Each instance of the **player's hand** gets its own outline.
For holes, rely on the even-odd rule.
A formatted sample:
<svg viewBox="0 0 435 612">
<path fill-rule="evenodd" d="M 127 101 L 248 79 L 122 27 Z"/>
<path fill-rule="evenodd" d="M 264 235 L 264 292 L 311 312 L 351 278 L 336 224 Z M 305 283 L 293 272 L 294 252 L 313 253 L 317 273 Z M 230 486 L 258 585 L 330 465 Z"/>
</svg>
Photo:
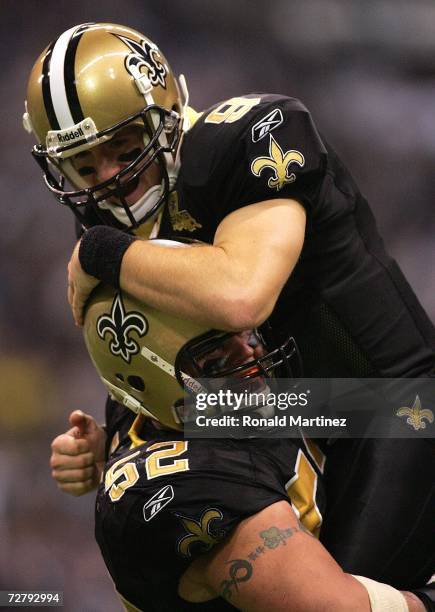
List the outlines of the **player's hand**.
<svg viewBox="0 0 435 612">
<path fill-rule="evenodd" d="M 101 281 L 83 271 L 78 256 L 80 240 L 75 247 L 68 265 L 68 299 L 76 325 L 83 326 L 83 313 L 84 307 L 89 296 L 92 291 Z"/>
<path fill-rule="evenodd" d="M 104 457 L 106 433 L 97 423 L 93 417 L 78 410 L 70 414 L 69 421 L 72 427 L 66 432 L 56 437 L 51 444 L 52 453 L 50 460 L 50 465 L 52 469 L 52 476 L 61 490 L 75 496 L 80 496 L 94 489 L 98 485 L 104 465 Z"/>
</svg>

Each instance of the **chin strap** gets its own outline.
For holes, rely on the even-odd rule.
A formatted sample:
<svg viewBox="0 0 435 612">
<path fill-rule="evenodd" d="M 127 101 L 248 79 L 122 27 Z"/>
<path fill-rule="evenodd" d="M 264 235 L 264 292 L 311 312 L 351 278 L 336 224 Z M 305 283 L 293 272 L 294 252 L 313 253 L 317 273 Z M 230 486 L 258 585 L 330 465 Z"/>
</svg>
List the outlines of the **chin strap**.
<svg viewBox="0 0 435 612">
<path fill-rule="evenodd" d="M 162 180 L 162 183 L 154 186 L 147 190 L 145 194 L 134 204 L 130 206 L 130 211 L 135 219 L 141 219 L 145 214 L 151 210 L 161 197 L 164 184 Z M 126 226 L 130 226 L 131 222 L 127 213 L 122 206 L 113 204 L 105 200 L 105 201 L 98 203 L 99 208 L 109 210 L 114 217 L 121 223 Z"/>
<path fill-rule="evenodd" d="M 101 380 L 106 387 L 110 396 L 113 400 L 117 401 L 125 406 L 131 410 L 138 415 L 142 415 L 146 417 L 155 419 L 155 416 L 144 407 L 142 403 L 122 389 L 113 384 L 102 376 L 101 375 Z"/>
<path fill-rule="evenodd" d="M 181 148 L 185 133 L 190 129 L 191 125 L 190 117 L 188 111 L 189 96 L 186 79 L 184 75 L 180 74 L 178 81 L 182 97 L 181 122 L 182 122 L 180 139 L 176 150 L 175 158 L 170 154 L 164 154 L 170 183 L 170 191 L 173 189 L 179 172 L 181 162 L 180 157 Z"/>
<path fill-rule="evenodd" d="M 183 99 L 183 109 L 184 111 L 187 107 L 189 102 L 189 94 L 186 79 L 184 74 L 180 74 L 178 80 Z"/>
</svg>

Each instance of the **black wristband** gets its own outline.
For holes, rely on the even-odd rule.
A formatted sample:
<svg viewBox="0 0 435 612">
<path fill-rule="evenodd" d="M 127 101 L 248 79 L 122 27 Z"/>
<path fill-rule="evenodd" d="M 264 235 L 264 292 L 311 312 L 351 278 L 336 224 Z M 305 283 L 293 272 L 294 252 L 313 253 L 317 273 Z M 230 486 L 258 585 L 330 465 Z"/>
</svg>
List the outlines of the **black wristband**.
<svg viewBox="0 0 435 612">
<path fill-rule="evenodd" d="M 120 230 L 111 227 L 98 225 L 91 228 L 85 232 L 81 240 L 78 256 L 81 266 L 86 273 L 95 277 L 107 284 L 119 289 L 119 278 L 122 260 L 126 250 L 137 238 Z"/>
</svg>

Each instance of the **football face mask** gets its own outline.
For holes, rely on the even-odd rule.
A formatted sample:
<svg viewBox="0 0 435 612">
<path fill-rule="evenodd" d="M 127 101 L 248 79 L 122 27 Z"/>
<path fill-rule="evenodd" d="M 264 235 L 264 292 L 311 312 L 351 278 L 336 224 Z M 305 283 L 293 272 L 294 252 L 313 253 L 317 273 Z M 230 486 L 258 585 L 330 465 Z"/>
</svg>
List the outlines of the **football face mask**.
<svg viewBox="0 0 435 612">
<path fill-rule="evenodd" d="M 175 373 L 180 384 L 191 397 L 186 397 L 175 404 L 174 409 L 180 421 L 185 423 L 195 420 L 199 413 L 196 408 L 195 396 L 199 393 L 206 397 L 210 392 L 214 397 L 218 391 L 223 391 L 224 397 L 228 397 L 228 393 L 244 397 L 243 402 L 237 406 L 238 414 L 255 410 L 271 411 L 257 401 L 271 392 L 272 380 L 278 378 L 292 378 L 303 375 L 299 351 L 293 338 L 289 338 L 284 344 L 272 350 L 268 350 L 264 339 L 258 330 L 249 330 L 237 333 L 230 333 L 211 330 L 185 343 L 179 352 L 175 364 Z M 207 416 L 218 416 L 233 411 L 226 404 L 219 405 L 213 404 L 200 413 Z"/>
</svg>

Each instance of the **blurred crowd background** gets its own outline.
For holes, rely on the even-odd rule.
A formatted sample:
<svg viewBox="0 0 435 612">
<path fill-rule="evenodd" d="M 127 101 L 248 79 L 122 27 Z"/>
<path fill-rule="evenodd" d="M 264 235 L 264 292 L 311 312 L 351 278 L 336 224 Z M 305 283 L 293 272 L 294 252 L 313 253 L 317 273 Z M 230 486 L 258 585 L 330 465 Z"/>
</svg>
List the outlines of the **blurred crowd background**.
<svg viewBox="0 0 435 612">
<path fill-rule="evenodd" d="M 69 412 L 77 407 L 102 418 L 105 395 L 84 349 L 80 331 L 74 327 L 66 300 L 66 265 L 75 240 L 71 212 L 60 207 L 44 189 L 38 168 L 30 156 L 31 139 L 21 127 L 27 77 L 37 56 L 49 42 L 74 24 L 90 21 L 105 21 L 129 25 L 147 34 L 161 46 L 176 73 L 185 73 L 194 107 L 201 109 L 227 97 L 255 91 L 283 93 L 302 99 L 310 109 L 320 129 L 343 158 L 373 207 L 389 250 L 395 256 L 431 317 L 435 315 L 434 241 L 435 149 L 435 3 L 431 0 L 263 0 L 107 0 L 103 2 L 52 0 L 0 1 L 1 58 L 0 85 L 1 114 L 0 299 L 0 589 L 63 589 L 66 609 L 94 612 L 120 609 L 93 538 L 93 495 L 78 500 L 61 494 L 50 479 L 48 461 L 52 436 L 65 430 Z"/>
</svg>

